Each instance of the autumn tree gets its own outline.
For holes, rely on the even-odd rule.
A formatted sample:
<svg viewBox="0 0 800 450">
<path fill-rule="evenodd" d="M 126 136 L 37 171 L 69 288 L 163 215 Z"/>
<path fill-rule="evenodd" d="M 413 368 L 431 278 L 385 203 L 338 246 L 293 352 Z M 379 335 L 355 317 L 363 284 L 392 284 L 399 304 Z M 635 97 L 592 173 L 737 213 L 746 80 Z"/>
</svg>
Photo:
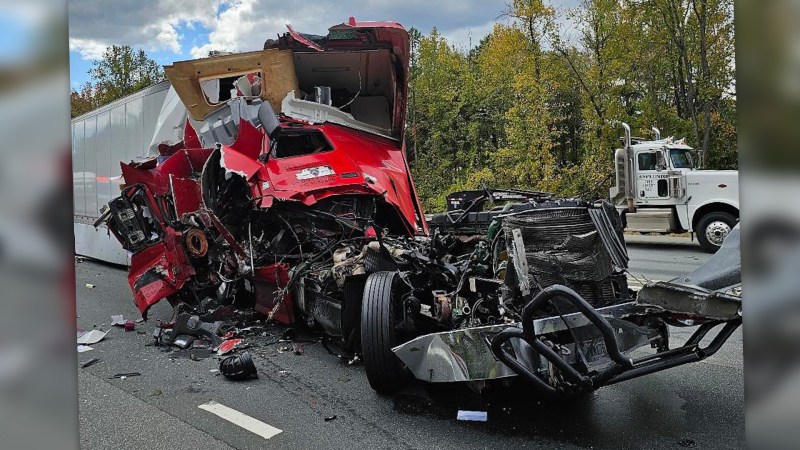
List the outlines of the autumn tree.
<svg viewBox="0 0 800 450">
<path fill-rule="evenodd" d="M 429 210 L 442 210 L 447 192 L 486 185 L 549 190 L 564 195 L 603 197 L 610 182 L 612 150 L 619 145 L 620 121 L 629 123 L 637 136 L 651 137 L 651 127 L 659 127 L 666 136 L 683 137 L 701 153 L 708 168 L 733 168 L 737 167 L 732 5 L 730 0 L 580 0 L 576 8 L 556 10 L 548 0 L 510 0 L 503 20 L 477 47 L 464 51 L 452 46 L 435 30 L 427 36 L 412 30 L 412 57 L 407 143 L 418 157 L 412 166 L 424 206 Z"/>
<path fill-rule="evenodd" d="M 94 82 L 95 94 L 98 98 L 98 104 L 103 105 L 115 100 L 133 93 L 163 80 L 164 76 L 162 68 L 154 60 L 150 59 L 142 49 L 136 50 L 126 45 L 114 45 L 107 48 L 100 60 L 94 61 L 93 66 L 89 73 Z"/>
<path fill-rule="evenodd" d="M 478 116 L 480 109 L 477 105 L 474 90 L 477 84 L 469 80 L 473 75 L 468 58 L 453 47 L 434 29 L 430 34 L 415 41 L 413 45 L 415 53 L 412 60 L 411 75 L 411 102 L 408 113 L 410 124 L 406 134 L 410 139 L 406 146 L 418 149 L 412 168 L 422 201 L 426 208 L 431 210 L 443 208 L 445 194 L 462 186 L 470 173 L 481 169 L 475 165 L 485 159 L 475 157 L 481 140 L 478 136 L 481 126 Z"/>
<path fill-rule="evenodd" d="M 141 49 L 135 51 L 132 47 L 125 45 L 112 45 L 105 50 L 101 59 L 93 62 L 92 68 L 88 72 L 92 80 L 77 90 L 73 89 L 71 93 L 72 107 L 72 113 L 74 117 L 146 88 L 163 80 L 164 76 L 162 68 Z"/>
<path fill-rule="evenodd" d="M 91 111 L 97 107 L 93 94 L 93 89 L 91 83 L 86 82 L 78 89 L 71 89 L 71 117 L 77 117 Z"/>
</svg>

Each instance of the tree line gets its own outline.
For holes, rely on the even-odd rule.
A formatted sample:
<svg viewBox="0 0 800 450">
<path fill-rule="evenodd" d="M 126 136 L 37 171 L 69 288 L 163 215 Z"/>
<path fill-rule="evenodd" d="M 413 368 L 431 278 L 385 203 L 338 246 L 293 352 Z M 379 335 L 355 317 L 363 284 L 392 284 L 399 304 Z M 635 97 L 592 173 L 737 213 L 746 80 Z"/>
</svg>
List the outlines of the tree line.
<svg viewBox="0 0 800 450">
<path fill-rule="evenodd" d="M 106 48 L 101 58 L 92 62 L 92 67 L 88 72 L 91 80 L 84 83 L 77 89 L 71 89 L 71 114 L 73 118 L 81 115 L 164 80 L 165 76 L 162 67 L 148 56 L 143 49 L 134 50 L 130 45 L 113 45 Z"/>
<path fill-rule="evenodd" d="M 541 0 L 512 0 L 501 22 L 474 48 L 467 50 L 452 46 L 435 28 L 427 36 L 412 28 L 411 84 L 406 134 L 408 150 L 415 155 L 412 168 L 422 202 L 428 211 L 443 210 L 446 193 L 485 185 L 542 190 L 567 195 L 603 197 L 611 183 L 613 149 L 619 147 L 620 121 L 629 123 L 637 136 L 652 137 L 651 126 L 659 127 L 665 136 L 684 137 L 697 151 L 702 165 L 709 168 L 737 168 L 733 11 L 732 0 L 581 0 L 576 8 L 558 9 Z"/>
</svg>

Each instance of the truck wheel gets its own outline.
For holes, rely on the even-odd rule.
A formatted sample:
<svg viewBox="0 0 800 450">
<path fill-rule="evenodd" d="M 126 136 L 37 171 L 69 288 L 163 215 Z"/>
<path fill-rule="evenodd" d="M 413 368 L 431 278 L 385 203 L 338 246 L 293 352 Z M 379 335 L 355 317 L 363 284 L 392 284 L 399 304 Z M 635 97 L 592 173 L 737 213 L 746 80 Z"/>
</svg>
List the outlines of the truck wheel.
<svg viewBox="0 0 800 450">
<path fill-rule="evenodd" d="M 378 272 L 368 276 L 364 289 L 361 320 L 361 342 L 364 364 L 370 386 L 380 394 L 389 394 L 397 392 L 403 388 L 408 382 L 410 373 L 390 349 L 401 343 L 396 327 L 403 314 L 403 306 L 397 297 L 399 277 L 396 272 Z"/>
<path fill-rule="evenodd" d="M 722 243 L 736 224 L 736 218 L 732 215 L 726 212 L 712 212 L 703 216 L 698 223 L 697 230 L 696 230 L 699 243 L 703 250 L 709 253 L 714 253 L 721 247 Z"/>
</svg>

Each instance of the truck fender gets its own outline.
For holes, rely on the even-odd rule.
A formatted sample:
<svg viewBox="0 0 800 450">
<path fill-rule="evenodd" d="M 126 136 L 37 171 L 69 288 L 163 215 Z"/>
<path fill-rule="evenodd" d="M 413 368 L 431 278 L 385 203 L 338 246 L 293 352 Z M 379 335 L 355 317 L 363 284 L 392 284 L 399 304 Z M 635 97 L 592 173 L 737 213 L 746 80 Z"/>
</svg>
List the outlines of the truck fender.
<svg viewBox="0 0 800 450">
<path fill-rule="evenodd" d="M 702 217 L 704 215 L 710 212 L 719 211 L 731 213 L 733 215 L 737 218 L 739 218 L 739 205 L 727 199 L 718 198 L 714 199 L 710 199 L 701 204 L 695 205 L 688 205 L 688 217 L 691 221 L 689 231 L 694 232 L 698 222 Z"/>
</svg>

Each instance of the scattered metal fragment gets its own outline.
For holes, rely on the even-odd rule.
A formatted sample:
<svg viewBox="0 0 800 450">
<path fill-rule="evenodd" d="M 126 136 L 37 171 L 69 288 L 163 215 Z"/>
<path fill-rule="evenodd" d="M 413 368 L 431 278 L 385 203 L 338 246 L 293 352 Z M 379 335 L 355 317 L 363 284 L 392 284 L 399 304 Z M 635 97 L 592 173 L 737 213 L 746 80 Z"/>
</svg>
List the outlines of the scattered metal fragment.
<svg viewBox="0 0 800 450">
<path fill-rule="evenodd" d="M 175 337 L 172 343 L 176 346 L 182 349 L 186 349 L 191 345 L 194 340 L 194 337 L 189 335 L 179 335 Z"/>
<path fill-rule="evenodd" d="M 86 345 L 78 345 L 77 348 L 78 353 L 83 353 L 89 351 L 94 350 L 93 347 Z"/>
<path fill-rule="evenodd" d="M 211 343 L 209 340 L 201 339 L 195 339 L 192 343 L 191 349 L 208 349 L 211 347 Z"/>
<path fill-rule="evenodd" d="M 196 337 L 202 337 L 210 339 L 215 345 L 219 345 L 222 341 L 218 333 L 223 322 L 218 321 L 213 323 L 200 320 L 199 316 L 183 313 L 176 318 L 172 333 L 175 335 L 188 335 Z"/>
<path fill-rule="evenodd" d="M 160 327 L 156 327 L 153 331 L 152 335 L 155 341 L 156 346 L 157 345 L 162 345 L 162 341 L 163 329 Z"/>
<path fill-rule="evenodd" d="M 229 339 L 220 344 L 217 350 L 217 354 L 221 356 L 231 352 L 235 349 L 239 348 L 243 343 L 243 339 Z"/>
<path fill-rule="evenodd" d="M 337 419 L 337 415 L 332 415 L 324 418 L 324 421 L 327 422 L 333 421 L 333 420 Z"/>
<path fill-rule="evenodd" d="M 85 286 L 86 288 L 91 289 L 95 288 L 95 285 L 90 283 L 86 283 Z"/>
<path fill-rule="evenodd" d="M 141 376 L 141 373 L 137 372 L 131 372 L 127 373 L 119 373 L 115 374 L 110 378 L 115 379 L 125 379 L 129 377 Z"/>
<path fill-rule="evenodd" d="M 462 421 L 473 421 L 486 422 L 488 417 L 488 416 L 486 411 L 475 411 L 459 410 L 457 413 L 457 420 Z"/>
<path fill-rule="evenodd" d="M 97 343 L 104 339 L 108 332 L 106 332 L 99 330 L 90 330 L 79 335 L 77 339 L 77 344 L 88 345 L 92 345 Z"/>
<path fill-rule="evenodd" d="M 124 315 L 112 315 L 111 318 L 111 326 L 118 326 L 123 327 L 125 324 L 125 320 L 123 316 Z"/>
<path fill-rule="evenodd" d="M 81 364 L 80 368 L 86 368 L 91 366 L 99 362 L 99 358 L 93 358 Z"/>
<path fill-rule="evenodd" d="M 221 361 L 219 370 L 225 377 L 231 380 L 238 381 L 254 378 L 258 378 L 257 371 L 250 354 L 246 350 L 240 354 L 228 356 Z"/>
</svg>

